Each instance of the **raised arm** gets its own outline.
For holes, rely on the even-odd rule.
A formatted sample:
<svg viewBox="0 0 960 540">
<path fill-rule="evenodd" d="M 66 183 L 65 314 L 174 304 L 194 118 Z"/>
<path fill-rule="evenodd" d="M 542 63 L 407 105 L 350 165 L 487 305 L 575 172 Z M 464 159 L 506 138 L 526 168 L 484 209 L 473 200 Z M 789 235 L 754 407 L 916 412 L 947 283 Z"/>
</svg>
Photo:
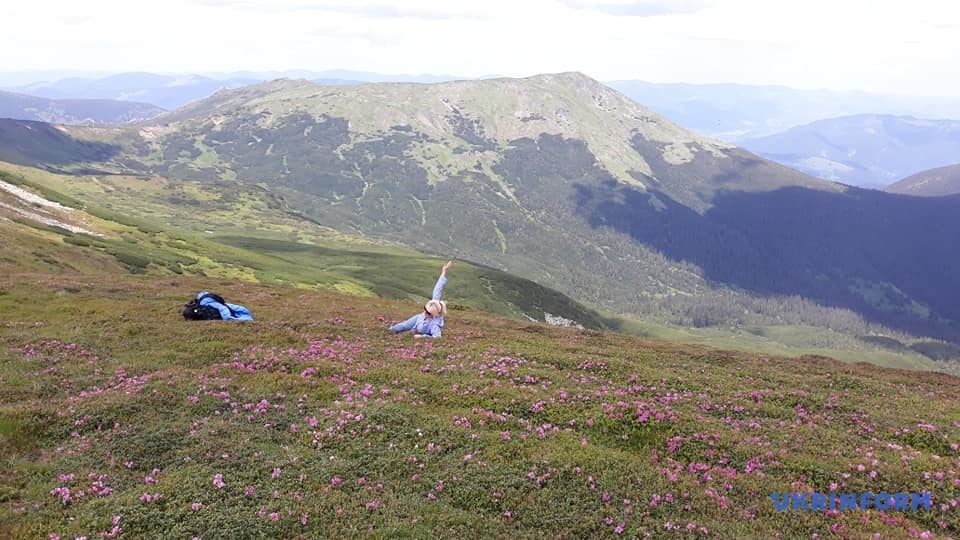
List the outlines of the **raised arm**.
<svg viewBox="0 0 960 540">
<path fill-rule="evenodd" d="M 452 260 L 445 263 L 442 267 L 441 272 L 437 282 L 433 290 L 432 299 L 435 300 L 441 300 L 441 297 L 443 289 L 446 284 L 447 280 L 446 274 L 448 270 L 452 265 Z"/>
</svg>

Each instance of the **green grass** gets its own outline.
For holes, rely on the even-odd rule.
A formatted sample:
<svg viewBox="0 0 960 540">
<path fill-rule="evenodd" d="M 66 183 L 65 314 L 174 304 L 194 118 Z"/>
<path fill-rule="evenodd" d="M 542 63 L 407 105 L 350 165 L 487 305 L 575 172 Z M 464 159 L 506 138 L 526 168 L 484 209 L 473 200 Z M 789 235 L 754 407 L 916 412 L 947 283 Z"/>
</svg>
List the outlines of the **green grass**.
<svg viewBox="0 0 960 540">
<path fill-rule="evenodd" d="M 451 313 L 442 340 L 427 343 L 388 333 L 386 326 L 416 309 L 415 303 L 213 278 L 34 274 L 0 277 L 0 387 L 0 531 L 11 538 L 98 537 L 118 527 L 123 538 L 510 537 L 615 537 L 685 538 L 838 537 L 906 537 L 924 532 L 956 537 L 960 532 L 957 510 L 938 507 L 960 498 L 960 380 L 947 375 L 894 370 L 810 356 L 800 360 L 645 340 L 614 333 L 554 328 L 468 309 Z M 837 491 L 932 491 L 936 507 L 930 512 L 777 512 L 768 496 L 771 492 L 829 491 L 834 483 Z M 254 310 L 253 323 L 185 322 L 178 310 L 189 295 L 205 287 Z"/>
<path fill-rule="evenodd" d="M 5 178 L 46 197 L 85 211 L 103 237 L 74 234 L 40 225 L 17 227 L 0 223 L 10 241 L 0 248 L 0 253 L 11 268 L 38 271 L 123 272 L 162 276 L 201 275 L 340 292 L 420 301 L 430 292 L 440 260 L 388 242 L 345 234 L 318 225 L 289 210 L 283 201 L 261 187 L 225 182 L 204 183 L 129 176 L 64 176 L 25 167 L 3 165 L 0 169 Z M 786 356 L 825 355 L 849 362 L 868 361 L 882 366 L 959 373 L 960 363 L 947 361 L 936 362 L 909 349 L 891 350 L 847 334 L 806 326 L 787 324 L 743 327 L 682 328 L 652 321 L 605 317 L 551 290 L 492 269 L 458 263 L 457 277 L 449 286 L 457 309 L 466 307 L 519 318 L 543 320 L 546 313 L 565 316 L 592 328 L 614 327 L 626 333 L 678 342 Z"/>
<path fill-rule="evenodd" d="M 939 362 L 911 350 L 896 351 L 866 342 L 853 336 L 821 328 L 798 325 L 779 325 L 735 327 L 684 328 L 648 321 L 632 320 L 622 320 L 617 327 L 620 331 L 634 335 L 663 340 L 748 352 L 797 357 L 812 355 L 826 356 L 849 363 L 866 362 L 886 367 L 906 369 L 937 371 L 960 374 L 960 363 L 947 361 Z"/>
<path fill-rule="evenodd" d="M 429 297 L 442 260 L 394 244 L 340 233 L 319 225 L 291 211 L 286 205 L 261 187 L 229 183 L 207 184 L 125 176 L 64 176 L 6 164 L 6 177 L 15 178 L 18 184 L 49 197 L 72 201 L 75 207 L 86 208 L 85 217 L 102 236 L 74 234 L 37 224 L 11 229 L 9 235 L 18 239 L 0 247 L 14 269 L 95 271 L 98 261 L 108 270 L 150 275 L 203 275 L 356 294 L 423 301 Z M 455 309 L 473 308 L 525 319 L 544 320 L 546 313 L 563 316 L 591 328 L 604 328 L 607 324 L 597 313 L 552 290 L 494 269 L 458 262 L 458 277 L 449 285 Z"/>
<path fill-rule="evenodd" d="M 3 164 L 18 184 L 76 208 L 99 236 L 68 233 L 59 227 L 0 222 L 0 538 L 207 538 L 573 538 L 606 537 L 707 538 L 960 536 L 960 380 L 947 374 L 883 368 L 869 363 L 937 369 L 922 357 L 796 325 L 690 330 L 638 321 L 612 321 L 534 283 L 458 260 L 445 295 L 452 307 L 443 340 L 426 342 L 388 333 L 387 326 L 418 311 L 443 259 L 322 227 L 291 210 L 282 199 L 257 186 L 126 176 L 63 176 Z M 924 512 L 777 512 L 768 496 L 772 492 L 931 491 L 936 506 Z M 186 322 L 178 315 L 183 302 L 203 288 L 250 307 L 258 320 L 252 323 Z M 597 328 L 612 324 L 645 338 L 595 330 L 559 329 L 525 319 L 546 314 L 569 315 Z"/>
</svg>

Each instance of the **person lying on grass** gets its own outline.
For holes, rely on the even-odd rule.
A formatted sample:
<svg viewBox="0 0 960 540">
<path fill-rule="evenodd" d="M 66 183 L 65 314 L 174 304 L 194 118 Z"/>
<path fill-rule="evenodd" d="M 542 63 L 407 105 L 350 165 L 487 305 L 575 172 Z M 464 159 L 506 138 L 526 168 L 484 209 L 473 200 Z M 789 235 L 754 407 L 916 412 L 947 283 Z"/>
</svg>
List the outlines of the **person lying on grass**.
<svg viewBox="0 0 960 540">
<path fill-rule="evenodd" d="M 423 311 L 398 324 L 391 326 L 390 330 L 396 333 L 411 331 L 415 338 L 440 338 L 447 309 L 446 303 L 441 300 L 442 291 L 447 282 L 446 274 L 453 261 L 448 261 L 442 267 L 440 275 L 434 287 L 432 297 L 424 306 Z"/>
</svg>

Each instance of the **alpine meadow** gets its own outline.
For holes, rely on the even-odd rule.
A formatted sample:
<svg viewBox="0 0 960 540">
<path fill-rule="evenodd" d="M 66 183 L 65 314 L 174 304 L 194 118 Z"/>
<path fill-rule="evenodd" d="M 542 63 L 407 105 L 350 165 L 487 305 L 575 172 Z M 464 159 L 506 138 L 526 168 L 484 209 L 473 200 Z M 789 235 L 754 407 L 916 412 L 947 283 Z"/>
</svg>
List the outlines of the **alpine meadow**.
<svg viewBox="0 0 960 540">
<path fill-rule="evenodd" d="M 884 192 L 818 179 L 676 124 L 581 73 L 444 82 L 331 85 L 284 79 L 232 88 L 148 118 L 151 105 L 98 109 L 123 125 L 56 124 L 76 119 L 47 101 L 37 120 L 0 120 L 0 538 L 960 538 L 960 198 L 937 170 Z M 442 265 L 454 259 L 443 298 L 450 305 L 441 339 L 417 339 L 387 329 L 423 308 Z M 179 310 L 202 289 L 251 308 L 255 321 L 184 321 Z M 858 510 L 824 505 L 840 496 L 869 495 Z M 900 494 L 917 494 L 925 505 L 884 505 Z"/>
</svg>

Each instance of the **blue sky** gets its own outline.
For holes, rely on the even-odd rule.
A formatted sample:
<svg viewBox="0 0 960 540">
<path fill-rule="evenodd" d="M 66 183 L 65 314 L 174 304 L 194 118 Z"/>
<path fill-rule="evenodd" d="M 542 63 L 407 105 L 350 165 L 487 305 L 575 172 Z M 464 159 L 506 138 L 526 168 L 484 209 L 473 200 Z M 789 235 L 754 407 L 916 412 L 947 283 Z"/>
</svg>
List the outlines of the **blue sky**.
<svg viewBox="0 0 960 540">
<path fill-rule="evenodd" d="M 337 1 L 325 0 L 31 0 L 4 3 L 0 8 L 2 71 L 73 70 L 106 72 L 149 71 L 165 73 L 350 69 L 383 73 L 525 76 L 548 72 L 579 71 L 600 80 L 636 79 L 657 82 L 775 84 L 804 89 L 860 90 L 908 95 L 960 96 L 960 3 L 952 0 L 482 0 Z"/>
</svg>

